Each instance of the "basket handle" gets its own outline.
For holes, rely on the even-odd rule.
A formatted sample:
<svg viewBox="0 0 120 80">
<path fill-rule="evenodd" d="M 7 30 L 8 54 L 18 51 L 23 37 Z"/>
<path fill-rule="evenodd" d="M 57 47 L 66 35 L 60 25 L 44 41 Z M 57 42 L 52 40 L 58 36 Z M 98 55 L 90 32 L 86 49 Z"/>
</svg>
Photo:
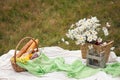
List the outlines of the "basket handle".
<svg viewBox="0 0 120 80">
<path fill-rule="evenodd" d="M 14 56 L 13 55 L 15 65 L 16 63 L 16 56 L 17 50 L 20 45 L 24 40 L 28 39 L 32 39 L 35 43 L 37 48 L 36 52 L 37 50 L 38 52 L 38 45 L 36 41 L 33 39 L 35 38 L 29 37 L 25 37 L 19 41 L 15 49 Z"/>
<path fill-rule="evenodd" d="M 109 45 L 112 45 L 114 41 L 113 40 L 107 43 L 108 44 L 101 46 L 104 47 L 105 47 Z"/>
</svg>

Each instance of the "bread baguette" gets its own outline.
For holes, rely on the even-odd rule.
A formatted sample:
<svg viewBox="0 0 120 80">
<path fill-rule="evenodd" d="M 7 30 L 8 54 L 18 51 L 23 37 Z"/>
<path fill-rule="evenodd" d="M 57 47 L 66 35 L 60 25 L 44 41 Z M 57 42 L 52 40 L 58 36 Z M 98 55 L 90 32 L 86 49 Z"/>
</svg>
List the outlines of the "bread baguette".
<svg viewBox="0 0 120 80">
<path fill-rule="evenodd" d="M 31 40 L 24 45 L 26 46 L 23 46 L 21 50 L 17 53 L 16 57 L 18 58 L 22 56 L 30 46 L 33 42 L 33 40 Z"/>
<path fill-rule="evenodd" d="M 30 46 L 26 51 L 26 52 L 30 51 L 33 52 L 33 50 L 37 47 L 39 40 L 37 39 L 35 40 L 36 42 L 37 43 L 33 42 Z"/>
</svg>

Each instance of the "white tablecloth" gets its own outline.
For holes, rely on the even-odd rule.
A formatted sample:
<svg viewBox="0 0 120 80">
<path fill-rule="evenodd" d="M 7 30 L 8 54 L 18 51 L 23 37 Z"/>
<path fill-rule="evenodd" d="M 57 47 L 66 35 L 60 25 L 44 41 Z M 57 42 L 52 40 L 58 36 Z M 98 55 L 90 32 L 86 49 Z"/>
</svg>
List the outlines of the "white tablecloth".
<svg viewBox="0 0 120 80">
<path fill-rule="evenodd" d="M 65 72 L 54 72 L 46 74 L 41 77 L 37 77 L 27 72 L 22 72 L 18 73 L 14 71 L 12 67 L 10 62 L 10 58 L 13 56 L 14 52 L 14 50 L 10 50 L 8 53 L 1 56 L 0 57 L 0 80 L 77 80 L 79 79 L 72 78 L 68 78 Z M 42 52 L 44 52 L 47 56 L 51 58 L 58 57 L 62 57 L 64 58 L 66 63 L 70 63 L 71 64 L 74 60 L 79 59 L 85 64 L 86 60 L 84 59 L 82 59 L 81 55 L 81 51 L 79 50 L 73 50 L 71 51 L 62 49 L 62 48 L 55 46 L 51 47 L 46 47 L 42 48 Z M 107 74 L 104 72 L 101 71 L 96 74 L 87 78 L 81 79 L 78 80 L 120 80 L 120 77 L 112 77 L 111 75 Z M 110 53 L 109 62 L 112 63 L 114 62 L 112 61 L 119 61 L 120 63 L 120 57 L 117 57 L 114 52 L 112 52 Z"/>
</svg>

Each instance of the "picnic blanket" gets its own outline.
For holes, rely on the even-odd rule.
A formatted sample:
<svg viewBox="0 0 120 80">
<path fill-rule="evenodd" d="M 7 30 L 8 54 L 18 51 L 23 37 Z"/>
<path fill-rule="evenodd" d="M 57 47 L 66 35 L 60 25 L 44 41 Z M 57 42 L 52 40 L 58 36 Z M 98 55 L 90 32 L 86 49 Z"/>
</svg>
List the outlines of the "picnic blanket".
<svg viewBox="0 0 120 80">
<path fill-rule="evenodd" d="M 104 70 L 106 71 L 100 71 L 96 73 L 96 71 L 91 75 L 86 74 L 88 73 L 80 74 L 79 72 L 79 76 L 75 78 L 68 77 L 71 76 L 71 74 L 69 71 L 68 76 L 66 74 L 64 71 L 66 70 L 70 70 L 71 68 L 69 67 L 71 64 L 74 65 L 77 63 L 77 64 L 79 63 L 75 61 L 78 60 L 81 62 L 79 65 L 80 65 L 82 64 L 81 63 L 85 64 L 86 64 L 86 60 L 84 59 L 82 59 L 81 55 L 81 51 L 79 50 L 73 50 L 71 51 L 62 49 L 62 48 L 55 46 L 57 47 L 47 47 L 41 48 L 43 52 L 44 53 L 46 54 L 42 57 L 48 56 L 51 60 L 56 61 L 52 59 L 56 59 L 59 63 L 60 60 L 63 64 L 63 62 L 68 65 L 64 66 L 66 67 L 58 68 L 63 70 L 59 72 L 57 71 L 58 69 L 57 67 L 57 70 L 53 72 L 54 71 L 50 71 L 50 73 L 45 74 L 39 77 L 37 77 L 27 72 L 24 72 L 18 73 L 13 70 L 11 66 L 10 61 L 9 61 L 11 56 L 13 56 L 14 52 L 14 50 L 10 50 L 7 54 L 2 55 L 0 58 L 0 80 L 34 80 L 32 79 L 39 80 L 76 80 L 76 78 L 81 78 L 78 80 L 120 80 L 120 75 L 118 75 L 117 76 L 118 77 L 114 77 L 117 74 L 114 74 L 112 72 L 109 72 L 113 69 L 112 66 L 115 66 L 116 68 L 116 71 L 115 73 L 117 73 L 117 69 L 119 65 L 116 67 L 116 65 L 117 63 L 115 62 L 120 62 L 120 58 L 115 56 L 115 54 L 111 52 L 111 54 L 109 58 L 109 63 L 107 63 L 112 65 L 110 65 L 109 66 L 109 67 Z M 74 68 L 73 72 L 76 69 L 78 68 Z M 63 57 L 61 58 L 55 58 L 57 57 Z M 112 73 L 110 74 L 110 75 L 106 73 Z M 80 68 L 79 66 L 78 70 Z M 112 75 L 112 74 L 115 75 L 113 76 Z M 49 73 L 49 68 L 48 71 Z M 115 64 L 113 65 L 111 64 Z M 84 69 L 83 71 L 85 71 Z M 72 75 L 73 76 L 73 73 Z"/>
</svg>

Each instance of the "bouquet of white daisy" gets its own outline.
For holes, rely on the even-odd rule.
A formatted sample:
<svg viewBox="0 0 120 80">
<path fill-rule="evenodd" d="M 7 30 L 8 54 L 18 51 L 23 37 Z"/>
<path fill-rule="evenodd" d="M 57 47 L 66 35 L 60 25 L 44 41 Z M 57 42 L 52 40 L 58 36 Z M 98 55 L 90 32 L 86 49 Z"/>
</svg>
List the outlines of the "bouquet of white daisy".
<svg viewBox="0 0 120 80">
<path fill-rule="evenodd" d="M 106 37 L 107 36 L 109 35 L 108 31 L 107 27 L 110 27 L 109 23 L 108 22 L 106 26 L 108 26 L 106 27 L 99 27 L 102 25 L 98 22 L 100 21 L 95 17 L 92 17 L 88 19 L 85 18 L 80 20 L 74 24 L 72 24 L 70 28 L 66 34 L 67 37 L 73 40 L 75 40 L 76 45 L 82 44 L 82 45 L 86 43 L 86 42 L 93 43 L 93 42 L 97 44 L 98 44 L 102 43 L 102 38 L 98 36 L 98 34 L 100 30 L 104 30 L 103 31 Z"/>
</svg>

